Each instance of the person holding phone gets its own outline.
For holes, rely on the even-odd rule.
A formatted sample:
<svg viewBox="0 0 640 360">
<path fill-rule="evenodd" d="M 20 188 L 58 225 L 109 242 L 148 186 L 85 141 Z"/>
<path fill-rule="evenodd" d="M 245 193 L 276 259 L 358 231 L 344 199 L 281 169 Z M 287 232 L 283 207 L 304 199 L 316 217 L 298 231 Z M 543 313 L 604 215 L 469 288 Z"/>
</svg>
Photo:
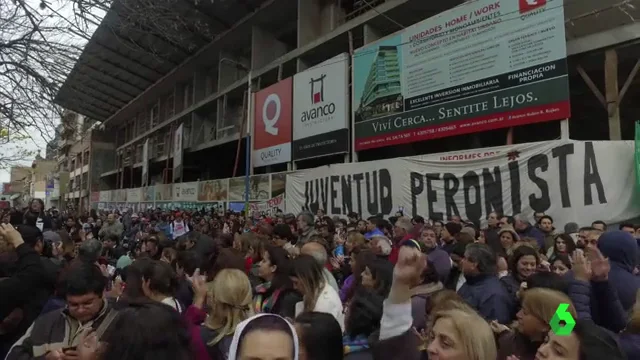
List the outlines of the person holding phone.
<svg viewBox="0 0 640 360">
<path fill-rule="evenodd" d="M 99 267 L 92 263 L 86 262 L 78 262 L 71 265 L 64 275 L 65 283 L 64 289 L 66 304 L 66 308 L 51 311 L 37 318 L 33 324 L 26 332 L 14 345 L 6 356 L 6 360 L 31 359 L 35 358 L 49 360 L 80 360 L 77 347 L 83 340 L 85 334 L 91 332 L 99 340 L 116 316 L 110 305 L 103 297 L 108 281 Z"/>
</svg>

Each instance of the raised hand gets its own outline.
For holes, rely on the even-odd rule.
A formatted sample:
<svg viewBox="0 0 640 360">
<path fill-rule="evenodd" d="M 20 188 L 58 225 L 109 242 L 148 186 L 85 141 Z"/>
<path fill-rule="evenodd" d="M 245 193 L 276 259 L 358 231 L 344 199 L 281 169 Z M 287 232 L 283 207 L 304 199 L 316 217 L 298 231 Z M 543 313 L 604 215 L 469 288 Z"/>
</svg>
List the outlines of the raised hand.
<svg viewBox="0 0 640 360">
<path fill-rule="evenodd" d="M 402 246 L 399 252 L 398 260 L 394 268 L 393 277 L 394 275 L 394 284 L 402 284 L 412 286 L 416 279 L 419 279 L 427 264 L 426 256 L 418 249 L 410 247 Z"/>
<path fill-rule="evenodd" d="M 592 280 L 597 281 L 605 281 L 608 279 L 608 275 L 611 269 L 609 259 L 604 257 L 598 248 L 593 248 L 588 251 L 587 256 L 590 263 L 592 274 Z"/>
<path fill-rule="evenodd" d="M 586 281 L 590 281 L 592 277 L 592 271 L 591 264 L 585 256 L 583 250 L 576 250 L 572 255 L 572 260 L 573 264 L 572 268 L 574 275 L 577 280 Z"/>
</svg>

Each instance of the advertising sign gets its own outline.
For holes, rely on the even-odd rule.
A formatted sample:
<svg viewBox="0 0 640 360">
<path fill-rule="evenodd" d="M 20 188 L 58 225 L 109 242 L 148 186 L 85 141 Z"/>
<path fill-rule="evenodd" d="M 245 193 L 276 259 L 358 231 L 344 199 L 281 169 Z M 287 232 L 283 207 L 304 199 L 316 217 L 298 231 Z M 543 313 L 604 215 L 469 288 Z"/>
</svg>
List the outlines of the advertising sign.
<svg viewBox="0 0 640 360">
<path fill-rule="evenodd" d="M 99 196 L 99 201 L 102 202 L 107 202 L 111 201 L 111 192 L 109 191 L 100 191 Z"/>
<path fill-rule="evenodd" d="M 173 199 L 173 185 L 171 184 L 156 184 L 154 187 L 155 197 L 155 201 L 172 201 Z"/>
<path fill-rule="evenodd" d="M 353 99 L 355 151 L 520 125 L 568 118 L 570 114 L 563 1 L 541 1 L 476 0 L 467 2 L 453 9 L 414 25 L 392 36 L 357 50 L 353 56 Z"/>
<path fill-rule="evenodd" d="M 204 202 L 209 201 L 226 201 L 227 197 L 228 189 L 228 179 L 218 179 L 214 180 L 201 181 L 199 184 L 198 201 Z"/>
<path fill-rule="evenodd" d="M 127 190 L 125 189 L 117 189 L 119 190 L 115 190 L 115 201 L 118 202 L 126 202 L 127 200 Z"/>
<path fill-rule="evenodd" d="M 255 107 L 253 133 L 254 140 L 253 151 L 253 166 L 258 167 L 283 163 L 291 161 L 292 112 L 292 77 L 279 82 L 256 93 L 255 94 Z"/>
<path fill-rule="evenodd" d="M 142 188 L 135 188 L 131 189 L 127 189 L 127 203 L 131 204 L 135 204 L 141 202 L 143 197 L 142 196 Z"/>
<path fill-rule="evenodd" d="M 173 185 L 173 200 L 180 202 L 194 202 L 198 201 L 198 182 L 190 182 L 186 183 L 177 183 Z"/>
<path fill-rule="evenodd" d="M 249 177 L 249 201 L 253 201 L 266 200 L 270 199 L 270 195 L 269 174 L 261 174 L 259 175 L 254 175 Z M 242 177 L 228 179 L 229 186 L 228 199 L 231 201 L 244 201 L 246 188 L 245 183 L 246 179 Z"/>
<path fill-rule="evenodd" d="M 181 177 L 182 171 L 183 149 L 183 124 L 181 124 L 176 130 L 174 134 L 173 145 L 173 180 L 175 181 Z"/>
<path fill-rule="evenodd" d="M 340 153 L 348 152 L 350 144 L 347 119 L 349 118 L 348 103 L 349 61 L 348 56 L 345 52 L 310 69 L 295 75 L 293 81 L 294 96 L 293 113 L 293 160 L 299 160 Z"/>
<path fill-rule="evenodd" d="M 281 194 L 267 201 L 255 202 L 250 203 L 250 214 L 257 215 L 255 214 L 274 215 L 279 210 L 284 211 L 283 206 L 284 208 L 284 194 Z"/>
</svg>

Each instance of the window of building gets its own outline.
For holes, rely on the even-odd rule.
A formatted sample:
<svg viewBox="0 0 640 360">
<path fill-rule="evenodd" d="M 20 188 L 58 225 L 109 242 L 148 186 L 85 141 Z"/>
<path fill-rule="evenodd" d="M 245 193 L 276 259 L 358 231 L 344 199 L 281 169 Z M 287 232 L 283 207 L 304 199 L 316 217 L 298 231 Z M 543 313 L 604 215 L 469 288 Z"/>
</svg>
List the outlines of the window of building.
<svg viewBox="0 0 640 360">
<path fill-rule="evenodd" d="M 160 114 L 159 109 L 160 107 L 159 100 L 156 104 L 151 107 L 150 112 L 150 121 L 151 119 L 150 129 L 152 129 L 157 126 L 160 122 Z"/>
<path fill-rule="evenodd" d="M 184 109 L 188 108 L 189 107 L 193 104 L 193 78 L 186 83 L 185 84 L 183 89 Z"/>
<path fill-rule="evenodd" d="M 167 120 L 174 116 L 175 112 L 175 104 L 173 92 L 166 97 L 165 104 L 165 111 L 166 119 L 164 120 Z"/>
</svg>

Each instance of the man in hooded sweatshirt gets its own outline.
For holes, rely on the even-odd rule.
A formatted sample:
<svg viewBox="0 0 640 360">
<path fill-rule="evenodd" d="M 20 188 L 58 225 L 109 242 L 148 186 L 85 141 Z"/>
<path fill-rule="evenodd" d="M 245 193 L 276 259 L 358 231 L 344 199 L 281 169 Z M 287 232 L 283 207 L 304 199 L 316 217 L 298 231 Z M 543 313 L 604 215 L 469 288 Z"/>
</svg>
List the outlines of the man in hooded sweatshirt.
<svg viewBox="0 0 640 360">
<path fill-rule="evenodd" d="M 626 311 L 631 310 L 635 302 L 637 293 L 640 288 L 640 277 L 634 275 L 634 270 L 637 266 L 638 252 L 638 246 L 634 237 L 629 233 L 622 231 L 612 231 L 603 233 L 599 238 L 597 242 L 597 246 L 600 251 L 609 261 L 611 268 L 609 275 L 609 282 L 617 291 L 621 304 Z"/>
</svg>

